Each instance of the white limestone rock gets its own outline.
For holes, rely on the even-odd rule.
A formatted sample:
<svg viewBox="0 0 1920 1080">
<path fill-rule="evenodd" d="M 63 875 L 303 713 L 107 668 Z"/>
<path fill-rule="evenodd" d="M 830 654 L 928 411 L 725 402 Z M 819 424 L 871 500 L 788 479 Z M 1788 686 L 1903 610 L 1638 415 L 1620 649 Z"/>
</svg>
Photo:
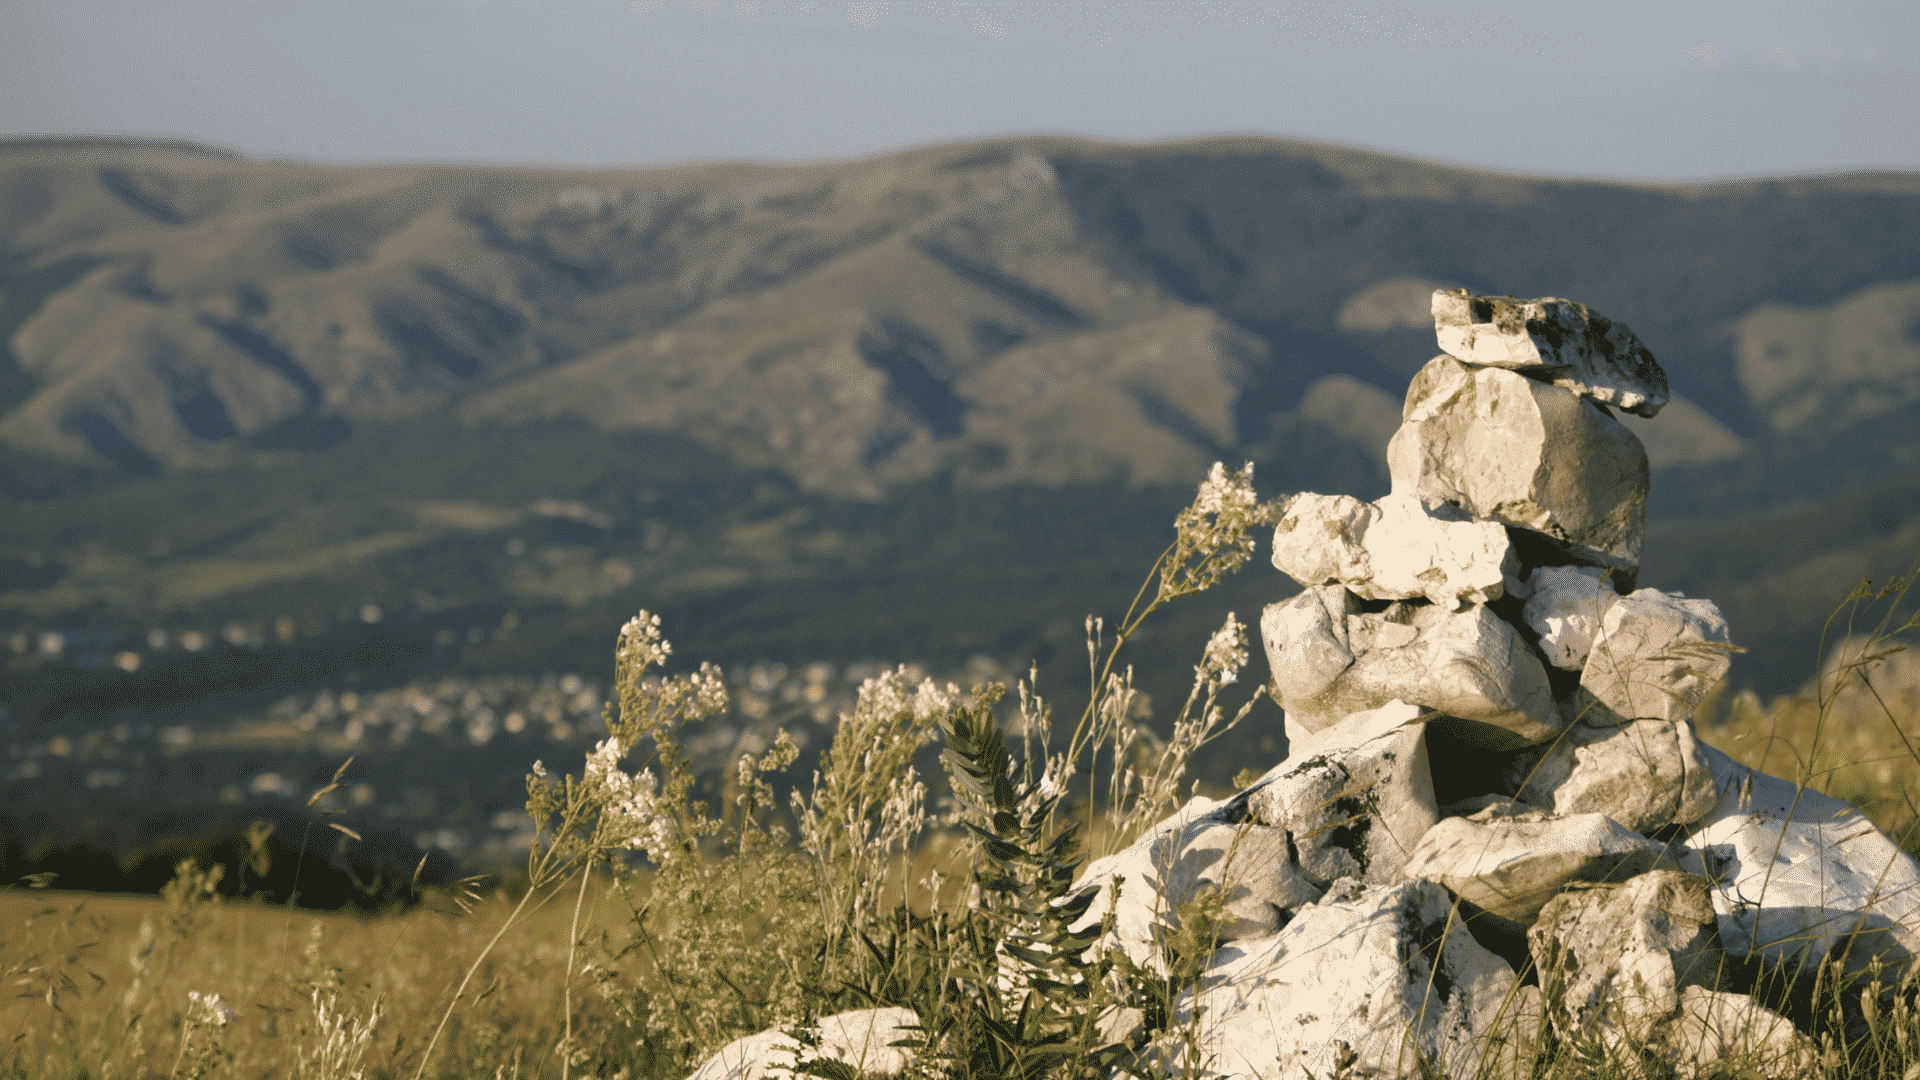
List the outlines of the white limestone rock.
<svg viewBox="0 0 1920 1080">
<path fill-rule="evenodd" d="M 1581 688 L 1612 711 L 1583 710 L 1582 720 L 1590 726 L 1618 722 L 1613 718 L 1683 721 L 1689 719 L 1704 696 L 1727 673 L 1732 654 L 1728 624 L 1712 601 L 1642 588 L 1613 602 L 1606 610 L 1581 675 Z"/>
<path fill-rule="evenodd" d="M 1474 296 L 1465 289 L 1435 290 L 1430 303 L 1440 350 L 1472 364 L 1515 370 L 1548 380 L 1583 397 L 1645 417 L 1653 418 L 1670 399 L 1666 374 L 1647 349 L 1625 324 L 1607 319 L 1581 304 L 1554 297 L 1525 300 L 1504 296 Z"/>
<path fill-rule="evenodd" d="M 1516 931 L 1532 925 L 1544 905 L 1571 882 L 1622 880 L 1653 869 L 1671 866 L 1660 845 L 1597 813 L 1556 817 L 1509 800 L 1490 803 L 1470 816 L 1443 818 L 1427 831 L 1402 870 L 1407 877 L 1436 880 L 1507 928 Z"/>
<path fill-rule="evenodd" d="M 1566 725 L 1542 665 L 1513 627 L 1479 604 L 1454 613 L 1438 605 L 1397 603 L 1378 615 L 1361 611 L 1358 599 L 1341 586 L 1312 588 L 1263 612 L 1261 626 L 1270 667 L 1272 692 L 1291 724 L 1314 733 L 1351 714 L 1369 711 L 1395 700 L 1426 707 L 1466 723 L 1455 725 L 1455 736 L 1492 750 L 1515 749 L 1548 741 Z"/>
<path fill-rule="evenodd" d="M 1564 389 L 1498 368 L 1474 367 L 1445 355 L 1434 358 L 1412 379 L 1400 426 L 1389 446 L 1388 465 L 1394 494 L 1415 494 L 1427 508 L 1449 504 L 1474 517 L 1527 529 L 1546 536 L 1578 562 L 1615 569 L 1628 584 L 1637 571 L 1642 543 L 1649 476 L 1646 454 L 1637 437 L 1599 406 Z"/>
<path fill-rule="evenodd" d="M 1261 619 L 1261 633 L 1270 668 L 1270 689 L 1275 700 L 1287 713 L 1289 740 L 1293 740 L 1295 724 L 1308 734 L 1330 725 L 1340 717 L 1312 712 L 1310 703 L 1329 690 L 1340 675 L 1353 665 L 1355 658 L 1348 646 L 1347 617 L 1360 612 L 1360 600 L 1341 586 L 1310 587 L 1291 599 L 1264 607 Z"/>
<path fill-rule="evenodd" d="M 1605 613 L 1619 596 L 1610 583 L 1610 572 L 1600 568 L 1580 566 L 1537 567 L 1526 579 L 1531 592 L 1523 607 L 1522 618 L 1539 636 L 1538 646 L 1550 664 L 1565 670 L 1581 670 Z"/>
<path fill-rule="evenodd" d="M 1811 1074 L 1819 1056 L 1815 1044 L 1785 1017 L 1766 1008 L 1747 995 L 1691 985 L 1681 988 L 1679 1016 L 1667 1024 L 1650 1046 L 1655 1056 L 1671 1070 L 1676 1080 L 1735 1075 L 1793 1078 Z M 1753 1070 L 1743 1073 L 1735 1070 L 1743 1066 Z"/>
<path fill-rule="evenodd" d="M 1343 876 L 1377 883 L 1396 880 L 1406 859 L 1438 817 L 1421 721 L 1431 713 L 1394 701 L 1380 709 L 1356 715 L 1317 736 L 1236 799 L 1253 822 L 1278 832 L 1294 849 L 1294 866 L 1306 880 L 1320 887 Z"/>
<path fill-rule="evenodd" d="M 796 1055 L 810 1053 L 821 1060 L 843 1062 L 865 1073 L 888 1074 L 903 1072 L 913 1060 L 910 1049 L 890 1044 L 921 1036 L 921 1032 L 908 1029 L 920 1023 L 914 1011 L 904 1008 L 881 1008 L 847 1012 L 820 1019 L 818 1026 L 820 1041 L 817 1051 L 806 1051 L 794 1037 L 776 1028 L 734 1041 L 710 1057 L 687 1080 L 753 1080 L 795 1077 Z"/>
<path fill-rule="evenodd" d="M 1725 960 L 1714 937 L 1715 915 L 1704 878 L 1673 871 L 1651 871 L 1619 885 L 1564 893 L 1546 903 L 1526 939 L 1544 988 L 1552 1022 L 1563 1038 L 1574 1039 L 1588 1032 L 1629 1048 L 1653 1042 L 1656 1030 L 1679 1013 L 1681 988 L 1692 985 L 1715 988 Z"/>
<path fill-rule="evenodd" d="M 1422 597 L 1448 610 L 1500 598 L 1506 582 L 1517 574 L 1520 562 L 1503 527 L 1491 521 L 1449 520 L 1429 512 L 1412 494 L 1391 495 L 1375 503 L 1363 503 L 1351 496 L 1304 493 L 1291 498 L 1275 527 L 1273 565 L 1306 586 L 1341 584 L 1363 599 L 1398 599 Z"/>
<path fill-rule="evenodd" d="M 1287 832 L 1248 821 L 1233 824 L 1212 805 L 1191 805 L 1169 819 L 1172 827 L 1156 828 L 1125 849 L 1092 862 L 1082 872 L 1073 890 L 1098 889 L 1097 899 L 1075 925 L 1075 930 L 1098 925 L 1112 907 L 1116 918 L 1111 941 L 1142 968 L 1166 972 L 1162 945 L 1180 926 L 1179 909 L 1212 888 L 1222 890 L 1227 905 L 1217 933 L 1224 942 L 1275 933 L 1297 909 L 1318 899 L 1324 888 L 1311 882 L 1290 857 Z M 1111 902 L 1110 881 L 1117 876 L 1122 880 L 1118 906 Z"/>
<path fill-rule="evenodd" d="M 1758 956 L 1774 964 L 1808 972 L 1852 939 L 1844 954 L 1844 971 L 1849 975 L 1861 972 L 1875 955 L 1883 959 L 1888 983 L 1895 982 L 1920 951 L 1920 864 L 1849 803 L 1747 767 L 1710 746 L 1702 746 L 1719 794 L 1713 810 L 1689 830 L 1677 850 L 1683 869 L 1709 879 L 1720 939 L 1730 956 Z"/>
<path fill-rule="evenodd" d="M 1456 1080 L 1474 1077 L 1479 1060 L 1531 1062 L 1538 1011 L 1538 988 L 1517 988 L 1515 975 L 1504 961 L 1478 944 L 1453 915 L 1449 898 L 1441 887 L 1425 880 L 1375 887 L 1344 880 L 1275 935 L 1232 943 L 1218 951 L 1196 987 L 1175 1004 L 1175 1026 L 1187 1025 L 1199 1008 L 1200 1051 L 1213 1077 L 1303 1080 L 1339 1075 L 1408 1078 L 1422 1075 L 1418 1061 L 1422 1057 Z"/>
<path fill-rule="evenodd" d="M 1609 728 L 1574 724 L 1543 749 L 1517 756 L 1502 777 L 1516 799 L 1555 814 L 1601 813 L 1633 831 L 1648 835 L 1668 825 L 1695 823 L 1710 813 L 1718 797 L 1706 757 L 1688 721 L 1639 720 Z"/>
</svg>

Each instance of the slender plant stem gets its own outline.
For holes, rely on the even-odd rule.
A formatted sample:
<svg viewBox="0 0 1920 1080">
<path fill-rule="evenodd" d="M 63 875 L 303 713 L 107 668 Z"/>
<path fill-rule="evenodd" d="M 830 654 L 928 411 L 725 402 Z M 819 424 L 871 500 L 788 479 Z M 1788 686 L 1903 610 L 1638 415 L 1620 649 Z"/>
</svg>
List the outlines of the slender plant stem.
<svg viewBox="0 0 1920 1080">
<path fill-rule="evenodd" d="M 536 891 L 536 885 L 530 884 L 527 891 L 496 933 L 469 967 L 456 989 L 423 1054 L 414 1080 L 421 1080 L 430 1061 L 432 1052 L 463 992 L 480 965 L 491 950 L 511 927 Z"/>
<path fill-rule="evenodd" d="M 168 1075 L 168 1080 L 172 1080 L 177 1075 L 180 1065 L 183 1061 L 191 1030 L 190 1017 L 183 1017 L 181 1024 L 181 1040 L 174 1064 Z"/>
<path fill-rule="evenodd" d="M 566 1051 L 562 1061 L 562 1080 L 568 1080 L 572 1055 L 571 1032 L 571 978 L 579 936 L 579 920 L 590 877 L 591 864 L 581 868 L 581 887 L 577 896 L 570 929 L 569 951 L 566 967 L 563 973 L 563 997 L 564 1031 Z"/>
</svg>

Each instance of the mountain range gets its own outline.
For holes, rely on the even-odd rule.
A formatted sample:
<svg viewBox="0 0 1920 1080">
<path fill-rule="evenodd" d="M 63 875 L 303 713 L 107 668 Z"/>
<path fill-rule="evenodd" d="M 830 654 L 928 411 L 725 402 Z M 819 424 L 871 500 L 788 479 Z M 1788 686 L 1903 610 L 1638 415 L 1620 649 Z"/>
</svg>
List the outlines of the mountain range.
<svg viewBox="0 0 1920 1080">
<path fill-rule="evenodd" d="M 121 699 L 48 690 L 49 671 L 113 682 L 133 701 L 199 701 L 160 641 L 227 625 L 234 649 L 301 651 L 346 629 L 391 638 L 391 679 L 429 661 L 415 643 L 461 634 L 431 662 L 515 669 L 605 667 L 614 629 L 637 607 L 666 611 L 683 655 L 719 659 L 1040 659 L 1071 679 L 1087 612 L 1117 616 L 1211 461 L 1255 461 L 1263 494 L 1305 489 L 1379 496 L 1406 380 L 1437 351 L 1427 301 L 1434 287 L 1574 299 L 1632 327 L 1669 373 L 1675 400 L 1654 420 L 1628 417 L 1656 469 L 1643 583 L 1716 598 L 1748 648 L 1732 679 L 1771 694 L 1793 689 L 1816 669 L 1823 620 L 1856 579 L 1907 571 L 1920 549 L 1920 174 L 1882 174 L 1665 185 L 1504 175 L 1301 141 L 1244 137 L 1137 145 L 1025 136 L 938 145 L 842 162 L 581 170 L 256 161 L 192 144 L 83 139 L 0 140 L 0 630 L 16 643 L 6 686 L 15 724 L 54 724 Z M 1221 594 L 1141 638 L 1142 677 L 1161 700 L 1179 698 L 1193 655 L 1228 606 L 1246 618 L 1296 588 L 1260 560 Z M 341 668 L 290 662 L 275 688 L 333 677 Z"/>
</svg>

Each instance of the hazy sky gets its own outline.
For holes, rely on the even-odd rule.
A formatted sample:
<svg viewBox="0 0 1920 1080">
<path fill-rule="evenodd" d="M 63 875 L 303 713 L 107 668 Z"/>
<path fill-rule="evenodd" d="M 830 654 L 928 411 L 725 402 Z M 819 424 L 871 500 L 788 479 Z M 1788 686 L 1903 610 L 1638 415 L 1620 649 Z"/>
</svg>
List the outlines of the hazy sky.
<svg viewBox="0 0 1920 1080">
<path fill-rule="evenodd" d="M 1454 162 L 1542 173 L 1673 179 L 1893 168 L 1920 172 L 1920 0 L 1674 0 L 1591 3 L 939 3 L 605 2 L 590 0 L 0 0 L 0 134 L 76 133 L 178 137 L 230 147 L 252 156 L 340 162 L 441 160 L 585 165 L 746 158 L 779 160 L 837 158 L 949 139 L 1019 132 L 1054 132 L 1133 140 L 1249 132 L 1324 140 Z"/>
</svg>

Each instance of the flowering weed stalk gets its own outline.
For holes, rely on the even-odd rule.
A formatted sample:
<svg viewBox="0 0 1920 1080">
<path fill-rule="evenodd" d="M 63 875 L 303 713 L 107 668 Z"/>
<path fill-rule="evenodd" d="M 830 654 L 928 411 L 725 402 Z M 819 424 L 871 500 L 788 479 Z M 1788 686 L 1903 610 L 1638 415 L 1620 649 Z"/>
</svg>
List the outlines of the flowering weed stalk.
<svg viewBox="0 0 1920 1080">
<path fill-rule="evenodd" d="M 1135 765 L 1140 741 L 1152 734 L 1132 722 L 1136 699 L 1131 670 L 1115 672 L 1120 651 L 1148 616 L 1171 601 L 1208 590 L 1247 561 L 1256 547 L 1254 528 L 1276 522 L 1285 500 L 1260 501 L 1253 485 L 1252 462 L 1233 473 L 1216 461 L 1190 504 L 1175 519 L 1176 537 L 1155 563 L 1119 624 L 1110 645 L 1105 642 L 1103 619 L 1087 619 L 1091 699 L 1074 730 L 1052 780 L 1063 786 L 1078 769 L 1083 755 L 1092 755 L 1086 767 L 1093 775 L 1103 744 L 1114 757 L 1108 793 L 1109 848 L 1121 847 L 1136 833 L 1174 807 L 1178 784 L 1194 751 L 1239 723 L 1253 706 L 1251 699 L 1228 720 L 1218 702 L 1220 689 L 1235 682 L 1247 659 L 1246 628 L 1232 613 L 1207 645 L 1193 690 L 1174 725 L 1173 737 L 1163 753 Z M 1092 774 L 1088 792 L 1089 825 L 1099 798 Z"/>
<path fill-rule="evenodd" d="M 203 1077 L 221 1057 L 219 1034 L 235 1017 L 235 1013 L 221 999 L 219 994 L 194 991 L 188 994 L 189 1006 L 181 1018 L 180 1044 L 169 1079 L 183 1075 L 191 1080 Z M 195 1047 L 193 1037 L 200 1029 L 208 1029 L 208 1038 Z M 181 1072 L 183 1064 L 188 1068 L 185 1074 Z"/>
<path fill-rule="evenodd" d="M 522 897 L 466 971 L 422 1055 L 415 1079 L 424 1075 L 436 1045 L 462 995 L 488 954 L 518 921 L 536 894 L 556 892 L 579 874 L 583 898 L 586 878 L 596 866 L 612 866 L 616 851 L 644 851 L 663 859 L 697 841 L 704 824 L 688 816 L 683 802 L 694 779 L 668 739 L 656 740 L 668 768 L 664 786 L 646 769 L 629 775 L 617 765 L 642 738 L 664 734 L 680 724 L 716 715 L 726 708 L 727 698 L 720 669 L 706 663 L 695 673 L 667 678 L 647 675 L 648 669 L 662 664 L 672 649 L 659 630 L 659 618 L 643 611 L 621 629 L 617 646 L 619 707 L 609 704 L 605 716 L 610 735 L 589 756 L 582 776 L 551 777 L 537 760 L 528 779 L 528 812 L 537 830 L 528 858 L 528 885 Z M 563 1072 L 572 1057 L 570 1045 L 563 1059 Z M 578 941 L 578 903 L 572 939 Z M 569 989 L 568 1042 L 571 1037 Z"/>
</svg>

